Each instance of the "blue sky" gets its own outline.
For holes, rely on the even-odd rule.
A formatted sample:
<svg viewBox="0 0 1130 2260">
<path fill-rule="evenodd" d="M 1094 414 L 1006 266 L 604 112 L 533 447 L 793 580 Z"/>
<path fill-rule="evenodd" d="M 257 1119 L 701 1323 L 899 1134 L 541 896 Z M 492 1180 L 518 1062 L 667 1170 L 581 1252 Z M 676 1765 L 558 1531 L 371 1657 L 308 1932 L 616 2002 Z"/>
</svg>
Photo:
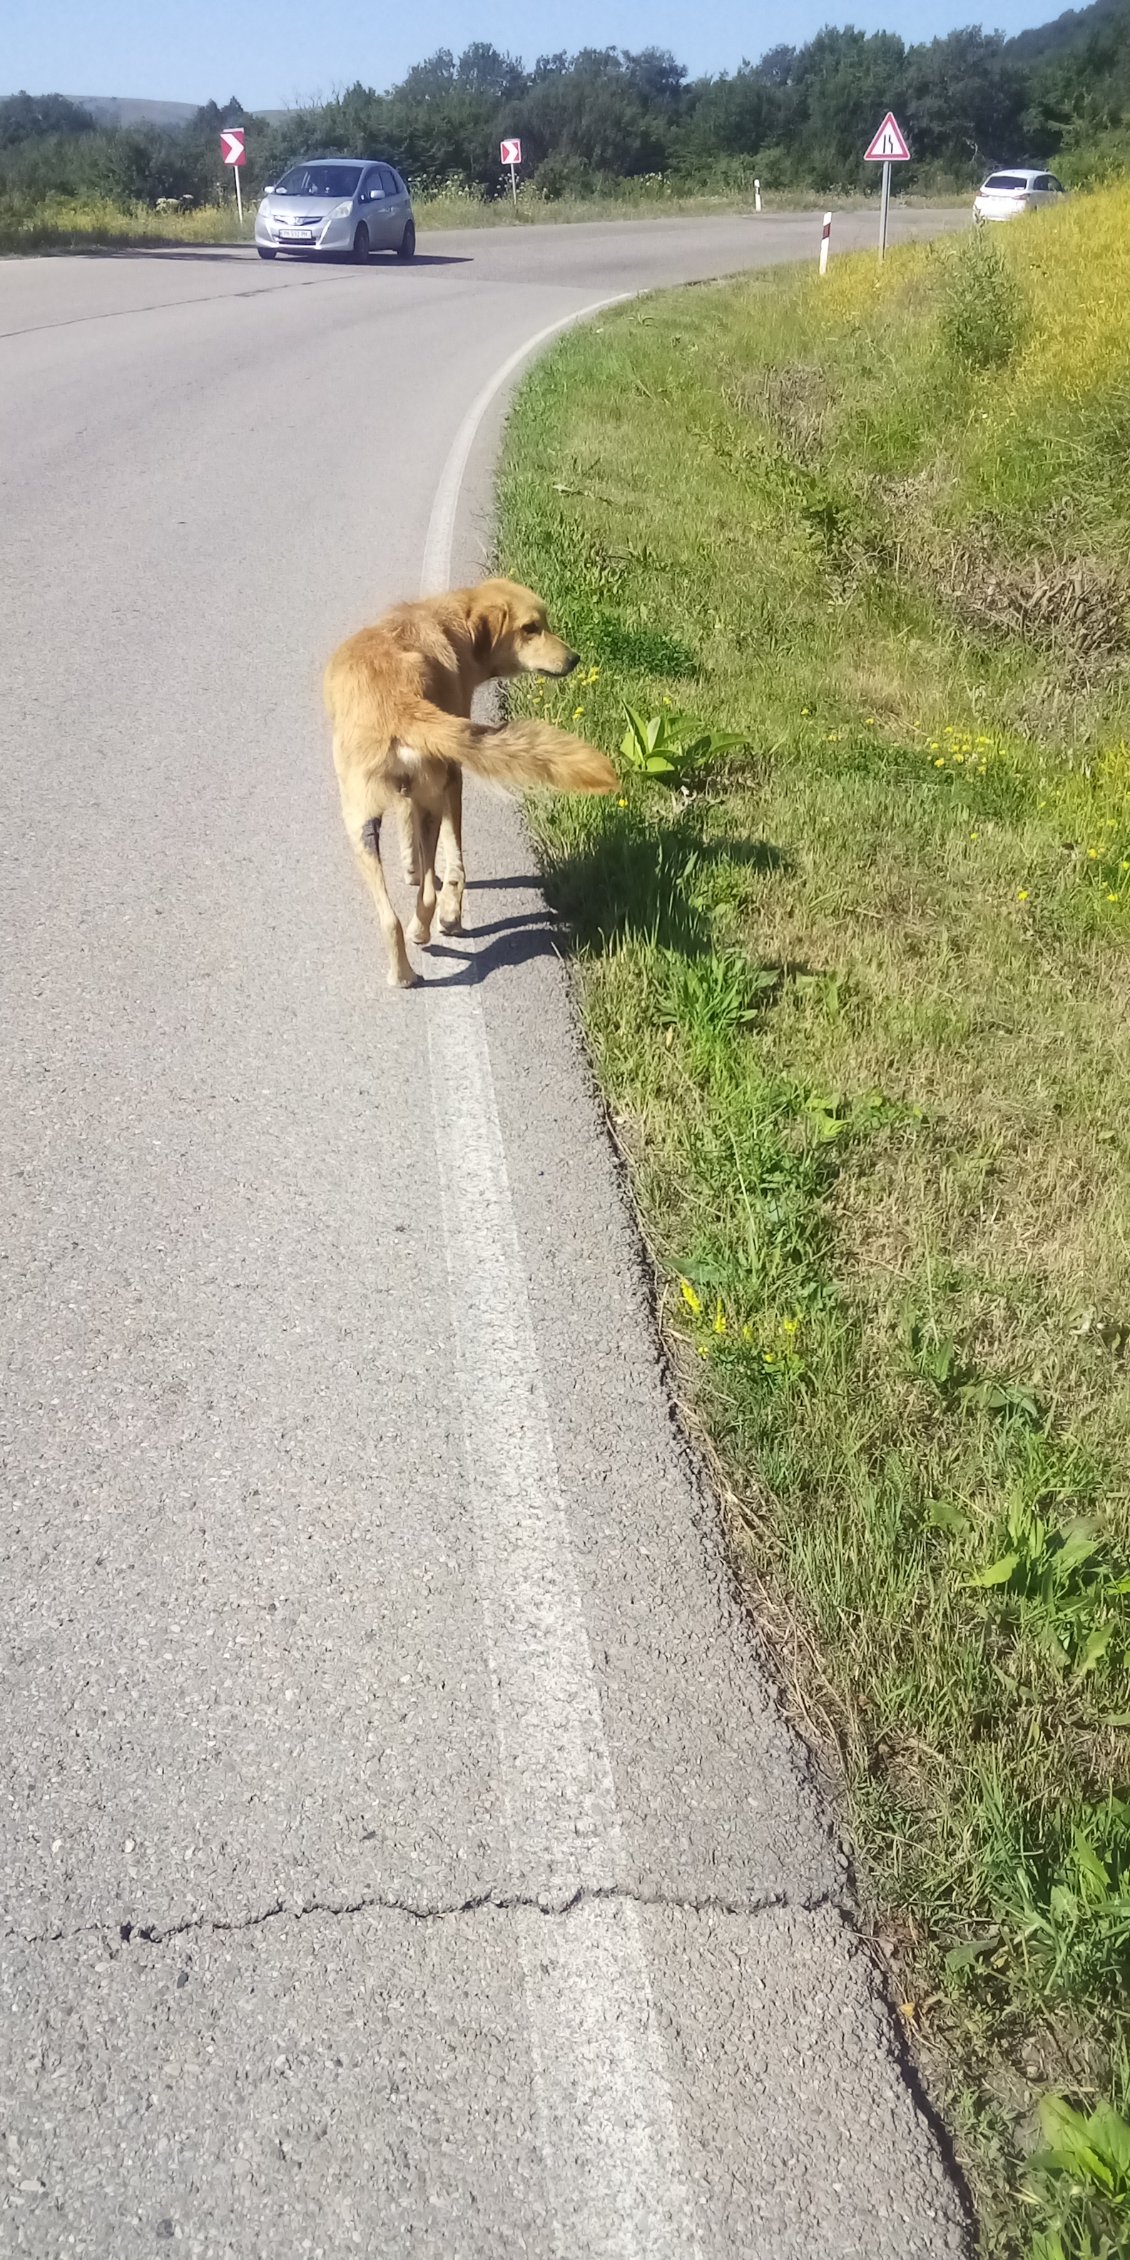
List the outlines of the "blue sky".
<svg viewBox="0 0 1130 2260">
<path fill-rule="evenodd" d="M 536 52 L 580 45 L 668 46 L 696 73 L 730 68 L 780 42 L 800 44 L 827 20 L 898 31 L 907 41 L 940 34 L 977 18 L 972 0 L 845 0 L 842 8 L 823 0 L 786 0 L 750 7 L 737 0 L 710 0 L 692 9 L 676 0 L 576 0 L 541 11 L 511 0 L 475 7 L 466 0 L 428 0 L 418 9 L 374 4 L 374 0 L 276 0 L 237 8 L 228 0 L 5 0 L 0 13 L 0 93 L 19 89 L 201 101 L 237 94 L 247 107 L 275 107 L 324 95 L 357 79 L 380 88 L 392 83 L 413 62 L 441 45 L 457 49 L 482 36 L 530 61 Z M 993 0 L 986 22 L 1011 33 L 1057 15 L 1065 0 Z"/>
</svg>

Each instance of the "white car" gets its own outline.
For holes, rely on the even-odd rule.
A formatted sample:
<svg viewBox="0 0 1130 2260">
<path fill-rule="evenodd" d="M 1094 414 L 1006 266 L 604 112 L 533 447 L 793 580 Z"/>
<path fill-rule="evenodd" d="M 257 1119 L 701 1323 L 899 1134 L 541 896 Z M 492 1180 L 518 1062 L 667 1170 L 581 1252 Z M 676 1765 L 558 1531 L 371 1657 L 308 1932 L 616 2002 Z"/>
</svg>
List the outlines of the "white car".
<svg viewBox="0 0 1130 2260">
<path fill-rule="evenodd" d="M 1027 211 L 1053 206 L 1061 201 L 1066 193 L 1057 178 L 1047 171 L 1020 168 L 1014 170 L 994 172 L 987 177 L 975 199 L 974 216 L 977 221 L 1008 219 Z"/>
</svg>

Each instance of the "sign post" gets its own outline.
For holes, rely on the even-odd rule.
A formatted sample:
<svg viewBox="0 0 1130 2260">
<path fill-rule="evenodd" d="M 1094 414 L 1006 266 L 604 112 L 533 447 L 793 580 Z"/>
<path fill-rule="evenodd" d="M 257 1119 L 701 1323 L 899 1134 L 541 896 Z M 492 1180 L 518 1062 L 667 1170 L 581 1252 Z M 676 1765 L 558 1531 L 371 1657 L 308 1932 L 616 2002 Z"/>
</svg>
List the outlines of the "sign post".
<svg viewBox="0 0 1130 2260">
<path fill-rule="evenodd" d="M 230 127 L 221 130 L 220 137 L 222 158 L 225 165 L 233 168 L 234 172 L 240 227 L 243 223 L 243 215 L 240 172 L 246 163 L 245 129 L 241 127 Z"/>
<path fill-rule="evenodd" d="M 513 202 L 516 210 L 517 199 L 516 194 L 516 168 L 522 161 L 521 139 L 515 137 L 502 139 L 500 146 L 501 163 L 510 169 Z"/>
<path fill-rule="evenodd" d="M 880 162 L 883 167 L 880 218 L 879 254 L 880 262 L 885 256 L 888 232 L 891 176 L 891 167 L 894 162 L 906 162 L 910 160 L 910 151 L 893 113 L 888 112 L 864 154 L 864 162 Z"/>
</svg>

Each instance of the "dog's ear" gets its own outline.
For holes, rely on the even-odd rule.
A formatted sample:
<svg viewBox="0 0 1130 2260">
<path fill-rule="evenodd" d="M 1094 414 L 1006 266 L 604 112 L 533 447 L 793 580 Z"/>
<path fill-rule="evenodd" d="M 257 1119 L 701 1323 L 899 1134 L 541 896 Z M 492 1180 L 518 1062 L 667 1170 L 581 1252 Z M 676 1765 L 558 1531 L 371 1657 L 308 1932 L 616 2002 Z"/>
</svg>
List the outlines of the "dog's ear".
<svg viewBox="0 0 1130 2260">
<path fill-rule="evenodd" d="M 509 616 L 505 603 L 496 593 L 489 596 L 484 595 L 472 605 L 468 622 L 474 656 L 482 664 L 486 663 L 506 632 Z"/>
</svg>

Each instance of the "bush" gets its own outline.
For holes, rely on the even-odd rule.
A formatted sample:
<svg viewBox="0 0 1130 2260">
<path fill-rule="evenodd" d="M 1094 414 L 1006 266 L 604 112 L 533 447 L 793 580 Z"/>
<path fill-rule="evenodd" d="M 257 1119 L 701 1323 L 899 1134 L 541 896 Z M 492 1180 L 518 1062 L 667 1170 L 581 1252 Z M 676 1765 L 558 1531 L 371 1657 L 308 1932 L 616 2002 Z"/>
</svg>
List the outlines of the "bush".
<svg viewBox="0 0 1130 2260">
<path fill-rule="evenodd" d="M 965 236 L 951 255 L 949 275 L 940 324 L 944 348 L 952 361 L 972 371 L 1007 366 L 1021 342 L 1025 324 L 1025 306 L 1020 286 L 999 242 L 985 225 Z"/>
</svg>

